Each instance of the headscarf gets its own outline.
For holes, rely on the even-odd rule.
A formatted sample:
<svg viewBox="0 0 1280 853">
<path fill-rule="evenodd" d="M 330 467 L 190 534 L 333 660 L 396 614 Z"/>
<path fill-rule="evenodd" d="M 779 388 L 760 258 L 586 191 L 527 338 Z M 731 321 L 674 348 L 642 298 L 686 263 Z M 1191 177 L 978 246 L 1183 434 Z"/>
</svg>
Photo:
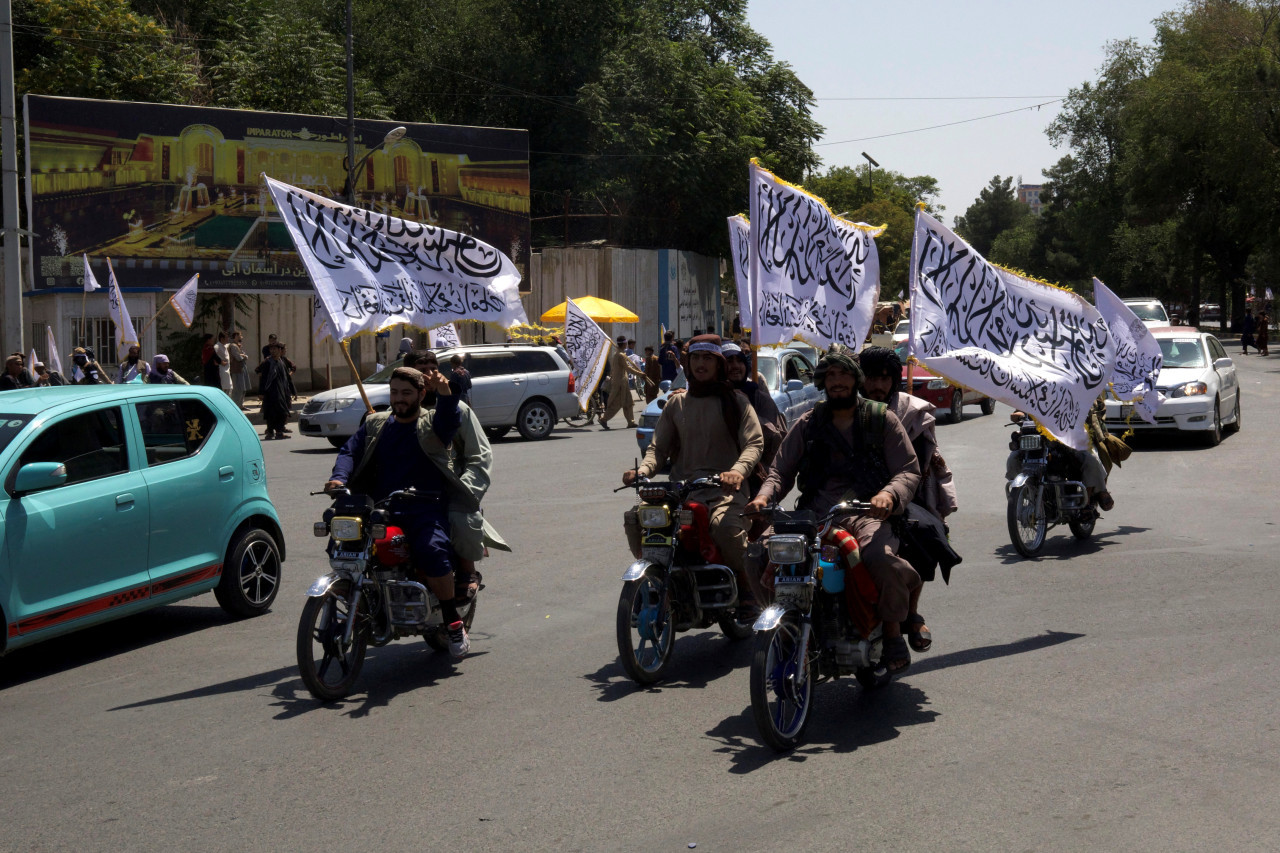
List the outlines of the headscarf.
<svg viewBox="0 0 1280 853">
<path fill-rule="evenodd" d="M 742 414 L 734 388 L 727 378 L 727 368 L 720 336 L 713 334 L 703 334 L 691 339 L 685 349 L 681 360 L 688 382 L 688 393 L 694 397 L 719 396 L 724 421 L 730 435 L 736 439 Z M 704 381 L 696 380 L 690 368 L 690 358 L 693 353 L 706 353 L 714 356 L 718 361 L 715 379 Z"/>
<path fill-rule="evenodd" d="M 828 369 L 833 365 L 840 367 L 854 376 L 855 384 L 854 390 L 855 394 L 863 387 L 864 375 L 861 369 L 853 357 L 843 352 L 828 352 L 821 357 L 814 373 L 814 386 L 820 390 L 825 390 L 825 380 Z"/>
<path fill-rule="evenodd" d="M 152 363 L 155 370 L 163 374 L 167 369 L 169 362 L 168 356 L 164 354 L 156 354 L 153 358 Z"/>
</svg>

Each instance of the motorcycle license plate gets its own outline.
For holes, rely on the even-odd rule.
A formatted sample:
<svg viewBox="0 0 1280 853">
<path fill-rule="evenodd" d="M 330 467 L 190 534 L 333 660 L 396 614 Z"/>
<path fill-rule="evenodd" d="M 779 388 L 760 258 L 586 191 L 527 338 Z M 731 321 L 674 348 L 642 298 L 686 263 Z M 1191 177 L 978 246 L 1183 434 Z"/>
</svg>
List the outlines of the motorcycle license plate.
<svg viewBox="0 0 1280 853">
<path fill-rule="evenodd" d="M 363 552 L 353 552 L 337 550 L 334 550 L 331 555 L 331 560 L 349 561 L 361 559 L 363 556 Z"/>
</svg>

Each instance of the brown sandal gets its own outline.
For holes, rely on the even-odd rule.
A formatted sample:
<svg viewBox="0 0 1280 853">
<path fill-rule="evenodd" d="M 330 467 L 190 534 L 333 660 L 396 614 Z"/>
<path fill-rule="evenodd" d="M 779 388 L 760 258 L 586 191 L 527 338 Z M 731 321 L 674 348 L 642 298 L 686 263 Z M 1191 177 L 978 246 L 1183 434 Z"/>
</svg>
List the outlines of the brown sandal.
<svg viewBox="0 0 1280 853">
<path fill-rule="evenodd" d="M 931 634 L 923 618 L 919 613 L 910 614 L 903 626 L 911 649 L 921 653 L 929 651 L 932 644 Z"/>
<path fill-rule="evenodd" d="M 911 660 L 906 641 L 901 637 L 884 638 L 881 658 L 879 665 L 891 676 L 903 674 L 910 668 Z"/>
</svg>

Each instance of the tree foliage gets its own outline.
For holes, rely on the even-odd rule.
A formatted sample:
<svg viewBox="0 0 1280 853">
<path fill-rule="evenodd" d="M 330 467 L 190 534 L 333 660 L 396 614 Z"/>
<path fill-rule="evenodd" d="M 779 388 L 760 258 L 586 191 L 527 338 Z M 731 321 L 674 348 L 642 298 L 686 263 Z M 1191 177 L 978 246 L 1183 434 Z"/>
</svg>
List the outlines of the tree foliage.
<svg viewBox="0 0 1280 853">
<path fill-rule="evenodd" d="M 956 231 L 970 243 L 979 254 L 989 256 L 993 243 L 1001 233 L 1018 225 L 1021 220 L 1030 215 L 1029 207 L 1017 200 L 1012 177 L 1002 178 L 998 175 L 993 177 L 964 215 L 956 218 Z"/>
</svg>

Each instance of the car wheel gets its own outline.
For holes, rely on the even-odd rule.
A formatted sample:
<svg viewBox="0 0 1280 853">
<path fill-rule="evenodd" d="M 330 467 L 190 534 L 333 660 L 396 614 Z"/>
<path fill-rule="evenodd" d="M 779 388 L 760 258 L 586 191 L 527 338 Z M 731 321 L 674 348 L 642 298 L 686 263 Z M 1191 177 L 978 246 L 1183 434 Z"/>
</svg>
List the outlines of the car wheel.
<svg viewBox="0 0 1280 853">
<path fill-rule="evenodd" d="M 214 592 L 219 605 L 230 615 L 241 618 L 259 615 L 267 611 L 277 594 L 281 576 L 281 560 L 277 543 L 271 534 L 259 527 L 247 526 L 240 529 L 229 547 L 219 583 Z"/>
<path fill-rule="evenodd" d="M 995 412 L 996 402 L 994 399 L 988 397 L 983 399 L 980 405 L 980 409 L 983 415 L 990 415 Z"/>
<path fill-rule="evenodd" d="M 555 413 L 549 403 L 539 400 L 532 400 L 524 404 L 519 411 L 516 426 L 521 435 L 525 438 L 531 440 L 545 439 L 551 432 L 556 420 Z"/>
<path fill-rule="evenodd" d="M 328 437 L 327 440 L 332 447 L 340 449 L 344 446 L 349 437 Z"/>
<path fill-rule="evenodd" d="M 484 430 L 489 439 L 494 440 L 500 439 L 507 435 L 511 428 L 509 424 L 508 426 L 503 426 L 485 427 Z"/>
<path fill-rule="evenodd" d="M 1237 391 L 1233 419 L 1231 424 L 1225 427 L 1226 431 L 1232 434 L 1239 432 L 1242 426 L 1241 415 L 1241 404 L 1239 391 Z"/>
<path fill-rule="evenodd" d="M 1204 440 L 1207 446 L 1212 447 L 1220 444 L 1222 436 L 1222 425 L 1220 411 L 1220 402 L 1215 399 L 1213 411 L 1213 421 L 1211 429 L 1204 433 Z"/>
<path fill-rule="evenodd" d="M 951 423 L 960 423 L 963 419 L 963 390 L 959 388 L 954 388 L 949 409 L 949 419 Z"/>
</svg>

